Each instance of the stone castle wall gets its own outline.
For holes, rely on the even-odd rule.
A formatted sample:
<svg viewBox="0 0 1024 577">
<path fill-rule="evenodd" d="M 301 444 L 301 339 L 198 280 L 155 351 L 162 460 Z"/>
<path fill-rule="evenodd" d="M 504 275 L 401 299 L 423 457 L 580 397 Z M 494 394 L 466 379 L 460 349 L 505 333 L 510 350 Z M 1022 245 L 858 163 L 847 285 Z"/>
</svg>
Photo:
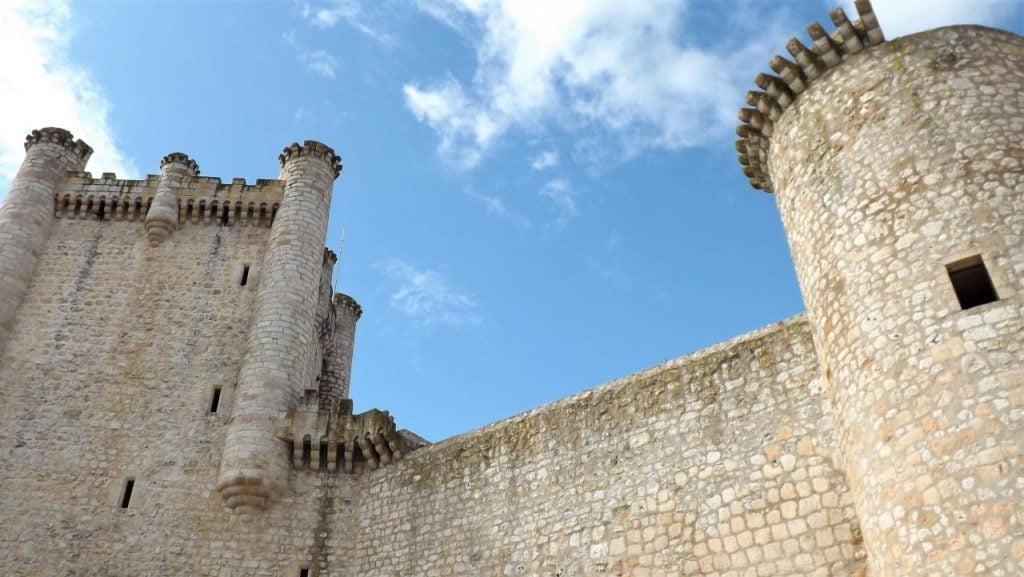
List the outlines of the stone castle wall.
<svg viewBox="0 0 1024 577">
<path fill-rule="evenodd" d="M 668 575 L 682 568 L 714 575 L 743 569 L 765 575 L 856 575 L 862 564 L 859 534 L 842 474 L 831 465 L 830 420 L 815 401 L 819 383 L 808 328 L 799 318 L 409 455 L 388 467 L 358 475 L 289 470 L 288 490 L 277 503 L 250 517 L 231 514 L 216 486 L 234 390 L 270 230 L 266 227 L 184 222 L 158 246 L 150 246 L 142 218 L 99 221 L 93 213 L 72 212 L 56 219 L 0 366 L 0 382 L 13 383 L 0 410 L 0 509 L 6 522 L 0 524 L 0 564 L 9 574 L 297 576 L 303 567 L 313 575 L 609 574 Z M 72 177 L 64 190 L 102 192 L 143 190 L 144 184 L 78 175 Z M 129 508 L 119 507 L 127 478 L 136 482 Z M 219 411 L 210 414 L 211 393 L 215 386 L 223 387 Z M 250 264 L 247 286 L 239 286 L 242 265 Z"/>
<path fill-rule="evenodd" d="M 281 179 L 221 184 L 180 152 L 165 156 L 160 175 L 133 182 L 81 172 L 92 149 L 59 128 L 34 131 L 0 217 L 0 570 L 10 575 L 285 577 L 608 576 L 659 577 L 985 575 L 1008 577 L 1024 571 L 1024 524 L 1019 510 L 1024 476 L 1023 255 L 1024 38 L 980 27 L 954 27 L 885 42 L 867 0 L 857 0 L 858 23 L 833 10 L 834 34 L 812 24 L 813 49 L 789 42 L 796 63 L 776 57 L 741 115 L 739 155 L 753 186 L 776 192 L 809 313 L 427 448 L 379 409 L 355 415 L 348 397 L 352 341 L 360 306 L 330 286 L 335 257 L 322 247 L 333 182 L 341 159 L 321 143 L 293 144 L 282 155 Z M 985 263 L 995 301 L 964 309 L 950 275 L 965 263 Z"/>
<path fill-rule="evenodd" d="M 325 511 L 345 508 L 330 501 L 328 492 L 345 494 L 353 479 L 343 476 L 325 480 L 296 473 L 282 505 L 246 525 L 229 513 L 215 487 L 241 359 L 270 230 L 269 211 L 264 223 L 242 219 L 221 226 L 218 214 L 183 213 L 178 229 L 158 246 L 150 247 L 141 215 L 132 215 L 136 200 L 143 208 L 152 196 L 154 180 L 127 181 L 79 174 L 68 177 L 57 199 L 70 198 L 68 205 L 42 198 L 53 222 L 23 303 L 14 318 L 12 335 L 0 358 L 0 378 L 4 394 L 0 414 L 0 567 L 6 575 L 297 575 L 299 566 L 312 566 L 323 539 L 318 531 Z M 223 187 L 216 199 L 247 198 L 255 193 L 270 194 L 277 181 L 267 181 L 255 189 L 237 182 Z M 182 193 L 182 200 L 204 198 L 203 207 L 211 207 L 206 188 L 216 189 L 214 179 L 200 179 Z M 120 503 L 127 478 L 135 483 L 129 508 L 121 509 Z M 210 413 L 214 387 L 222 388 L 218 411 Z M 246 286 L 241 286 L 242 269 L 250 266 Z"/>
<path fill-rule="evenodd" d="M 402 462 L 363 477 L 355 522 L 359 528 L 352 573 L 372 577 L 409 575 L 437 577 L 475 575 L 524 576 L 631 575 L 636 577 L 758 575 L 858 576 L 864 562 L 858 529 L 843 474 L 832 465 L 831 417 L 821 412 L 820 384 L 811 337 L 804 320 L 794 319 L 416 452 Z"/>
</svg>

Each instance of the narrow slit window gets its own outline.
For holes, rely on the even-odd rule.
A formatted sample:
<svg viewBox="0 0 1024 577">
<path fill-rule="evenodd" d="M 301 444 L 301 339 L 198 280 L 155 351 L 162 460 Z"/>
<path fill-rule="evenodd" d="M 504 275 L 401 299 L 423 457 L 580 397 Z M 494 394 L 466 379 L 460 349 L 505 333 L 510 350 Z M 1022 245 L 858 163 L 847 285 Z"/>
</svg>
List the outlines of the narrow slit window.
<svg viewBox="0 0 1024 577">
<path fill-rule="evenodd" d="M 946 265 L 948 274 L 961 308 L 965 310 L 992 302 L 997 301 L 998 297 L 990 275 L 983 261 L 980 256 L 974 256 Z"/>
<path fill-rule="evenodd" d="M 131 500 L 135 482 L 135 480 L 131 478 L 126 480 L 122 496 L 120 503 L 120 508 L 124 509 L 128 508 Z"/>
<path fill-rule="evenodd" d="M 311 440 L 310 435 L 306 435 L 303 440 L 302 464 L 305 469 L 309 469 L 311 462 L 311 451 L 312 453 Z"/>
<path fill-rule="evenodd" d="M 209 413 L 217 413 L 218 411 L 221 395 L 222 387 L 214 387 L 212 394 Z"/>
<path fill-rule="evenodd" d="M 240 279 L 240 286 L 247 286 L 248 278 L 250 270 L 250 265 L 246 264 L 242 267 Z"/>
</svg>

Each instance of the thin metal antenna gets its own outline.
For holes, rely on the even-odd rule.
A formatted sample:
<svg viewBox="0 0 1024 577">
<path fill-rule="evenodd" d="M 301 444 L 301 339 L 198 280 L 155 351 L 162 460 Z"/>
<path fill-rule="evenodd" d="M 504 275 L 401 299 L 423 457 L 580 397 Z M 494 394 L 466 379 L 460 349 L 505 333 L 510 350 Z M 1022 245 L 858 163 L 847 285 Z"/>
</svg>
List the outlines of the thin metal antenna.
<svg viewBox="0 0 1024 577">
<path fill-rule="evenodd" d="M 337 255 L 337 262 L 335 265 L 333 273 L 332 286 L 337 293 L 337 279 L 340 267 L 341 260 L 345 239 L 345 230 L 343 226 L 341 229 Z"/>
</svg>

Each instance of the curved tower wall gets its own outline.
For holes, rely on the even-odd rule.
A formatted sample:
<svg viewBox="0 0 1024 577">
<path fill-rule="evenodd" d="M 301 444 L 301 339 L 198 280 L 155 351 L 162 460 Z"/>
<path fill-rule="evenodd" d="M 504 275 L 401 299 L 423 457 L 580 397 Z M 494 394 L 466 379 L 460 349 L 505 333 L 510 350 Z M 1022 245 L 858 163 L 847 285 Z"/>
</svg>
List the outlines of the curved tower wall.
<svg viewBox="0 0 1024 577">
<path fill-rule="evenodd" d="M 769 159 L 770 173 L 812 325 L 830 401 L 834 404 L 840 443 L 864 537 L 872 575 L 1018 575 L 1024 573 L 1024 483 L 1024 256 L 1024 38 L 1003 31 L 960 25 L 903 37 L 853 55 L 809 86 L 774 123 Z M 983 260 L 1000 300 L 961 311 L 946 266 L 969 257 Z"/>
<path fill-rule="evenodd" d="M 323 267 L 323 248 L 333 184 L 341 169 L 340 159 L 331 148 L 318 142 L 307 141 L 302 145 L 294 144 L 286 148 L 280 157 L 282 167 L 280 177 L 286 183 L 282 202 L 274 220 L 257 291 L 254 314 L 239 375 L 233 410 L 227 431 L 218 484 L 218 488 L 229 507 L 242 514 L 258 511 L 279 497 L 286 488 L 290 466 L 286 444 L 276 435 L 288 411 L 294 409 L 303 391 L 316 388 L 315 381 L 319 368 L 316 356 L 319 346 L 316 322 L 318 293 Z"/>
<path fill-rule="evenodd" d="M 66 172 L 83 170 L 93 150 L 89 146 L 64 129 L 50 127 L 32 131 L 26 138 L 26 156 L 0 208 L 0 351 L 4 347 L 10 335 L 12 321 L 26 294 L 40 255 L 53 227 L 55 196 L 65 178 Z"/>
<path fill-rule="evenodd" d="M 361 306 L 350 296 L 342 293 L 335 293 L 333 300 L 336 316 L 336 325 L 333 333 L 332 354 L 325 364 L 334 382 L 335 398 L 349 398 L 354 342 L 356 325 L 362 314 Z"/>
<path fill-rule="evenodd" d="M 177 230 L 179 217 L 179 204 L 178 193 L 185 182 L 199 174 L 198 166 L 196 162 L 183 153 L 177 152 L 166 155 L 161 161 L 158 188 L 152 204 L 146 216 L 145 225 L 147 236 L 151 246 L 157 246 Z"/>
</svg>

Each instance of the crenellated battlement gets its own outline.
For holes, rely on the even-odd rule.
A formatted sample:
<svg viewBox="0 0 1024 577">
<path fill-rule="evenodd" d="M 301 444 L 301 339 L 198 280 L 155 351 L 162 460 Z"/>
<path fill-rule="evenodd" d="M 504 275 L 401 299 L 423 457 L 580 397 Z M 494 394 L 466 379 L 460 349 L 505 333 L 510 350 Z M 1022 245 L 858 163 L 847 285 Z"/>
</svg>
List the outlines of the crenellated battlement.
<svg viewBox="0 0 1024 577">
<path fill-rule="evenodd" d="M 363 312 L 361 307 L 356 300 L 346 294 L 338 292 L 334 294 L 333 301 L 335 307 L 343 307 L 351 311 L 354 315 L 356 319 L 360 318 Z"/>
<path fill-rule="evenodd" d="M 300 470 L 352 474 L 390 464 L 426 444 L 421 438 L 405 435 L 396 429 L 394 420 L 388 412 L 374 409 L 358 414 L 352 414 L 352 401 L 348 399 L 335 399 L 328 403 L 322 403 L 317 390 L 307 390 L 301 400 L 298 408 L 287 416 L 290 424 L 279 433 L 279 437 L 290 444 L 290 451 L 293 469 Z"/>
<path fill-rule="evenodd" d="M 284 181 L 269 179 L 259 179 L 251 186 L 242 178 L 235 178 L 229 184 L 216 177 L 195 177 L 178 191 L 178 224 L 270 227 L 283 198 Z M 93 178 L 91 172 L 72 172 L 66 187 L 54 197 L 54 214 L 60 218 L 101 221 L 118 221 L 143 222 L 157 193 L 159 175 L 149 175 L 143 180 L 119 180 L 114 173 L 105 173 L 99 178 Z M 194 166 L 195 162 L 180 153 L 174 153 L 183 157 Z M 165 164 L 172 155 L 167 155 L 161 165 Z"/>
<path fill-rule="evenodd" d="M 26 152 L 37 144 L 44 142 L 60 145 L 64 147 L 83 160 L 87 160 L 93 152 L 92 148 L 80 139 L 76 140 L 71 132 L 67 130 L 55 127 L 44 127 L 46 128 L 32 130 L 30 134 L 26 135 L 25 148 Z"/>
<path fill-rule="evenodd" d="M 830 11 L 830 17 L 836 29 L 829 35 L 822 25 L 816 22 L 807 27 L 807 31 L 812 40 L 811 47 L 806 46 L 797 38 L 791 38 L 785 46 L 796 62 L 777 55 L 770 59 L 769 66 L 778 76 L 761 73 L 755 79 L 755 84 L 763 91 L 748 91 L 746 101 L 752 108 L 741 108 L 738 115 L 741 124 L 736 128 L 739 139 L 736 144 L 740 164 L 753 187 L 768 192 L 775 192 L 767 159 L 774 127 L 784 112 L 811 84 L 850 57 L 862 52 L 865 48 L 883 43 L 885 39 L 869 0 L 856 0 L 855 5 L 860 18 L 852 23 L 842 8 L 838 7 Z"/>
<path fill-rule="evenodd" d="M 170 164 L 183 164 L 191 172 L 192 176 L 199 176 L 200 173 L 198 165 L 195 160 L 188 157 L 185 153 L 179 152 L 173 152 L 163 157 L 159 165 L 161 169 Z"/>
<path fill-rule="evenodd" d="M 310 140 L 306 140 L 302 146 L 295 142 L 284 148 L 282 152 L 279 156 L 279 160 L 282 168 L 291 160 L 296 157 L 307 156 L 318 157 L 324 159 L 333 167 L 335 180 L 340 174 L 343 166 L 341 157 L 330 147 L 322 143 Z"/>
</svg>

